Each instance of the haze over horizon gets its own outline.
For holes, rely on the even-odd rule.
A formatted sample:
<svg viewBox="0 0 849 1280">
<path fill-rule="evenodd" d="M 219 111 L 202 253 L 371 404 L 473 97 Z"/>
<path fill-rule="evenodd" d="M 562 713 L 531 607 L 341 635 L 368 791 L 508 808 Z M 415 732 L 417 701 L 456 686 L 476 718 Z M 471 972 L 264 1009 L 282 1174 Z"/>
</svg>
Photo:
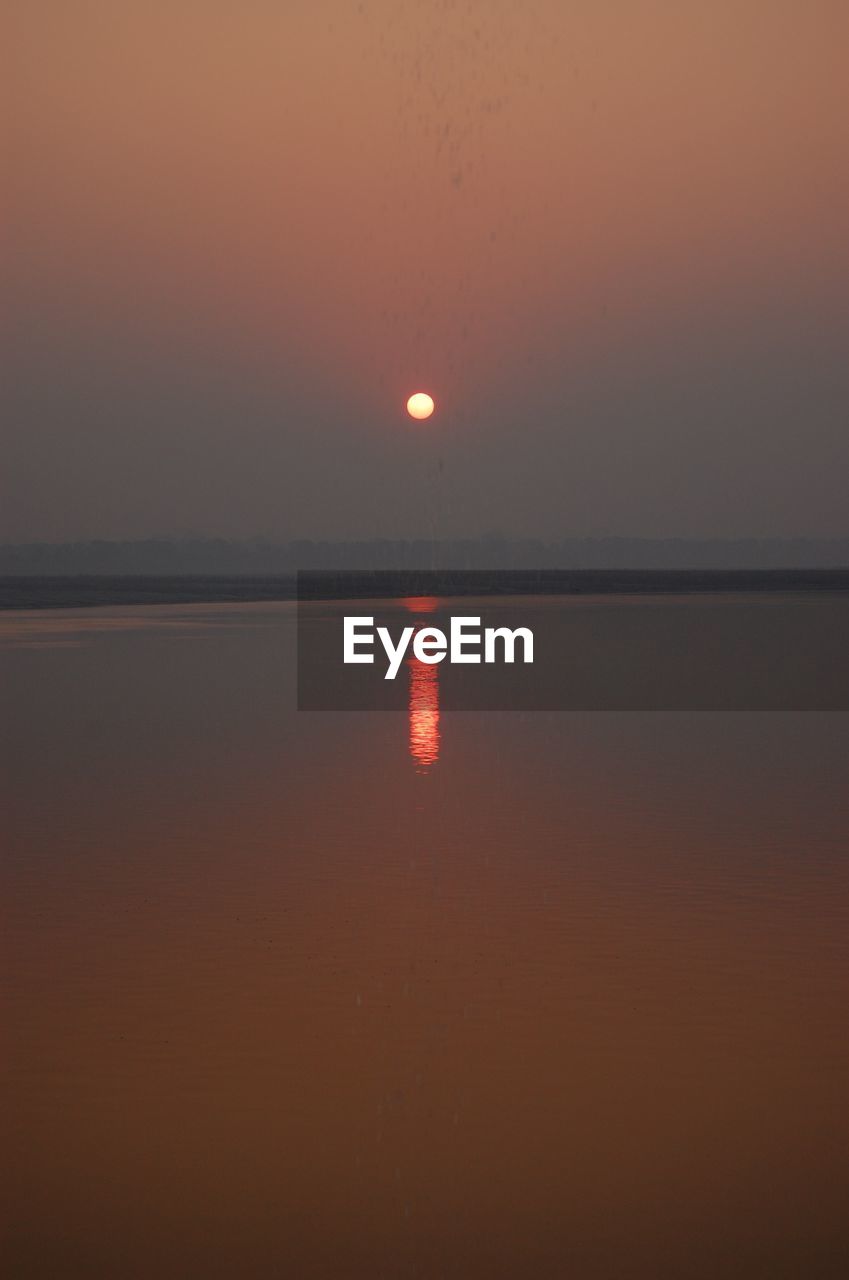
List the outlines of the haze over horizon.
<svg viewBox="0 0 849 1280">
<path fill-rule="evenodd" d="M 166 6 L 86 0 L 36 6 L 13 0 L 6 15 L 11 68 L 6 232 L 0 254 L 6 287 L 0 542 L 136 539 L 164 533 L 330 539 L 510 537 L 784 538 L 849 536 L 849 375 L 846 78 L 849 8 L 832 0 L 798 4 L 722 0 L 706 8 L 637 0 L 625 11 L 546 0 L 493 0 L 216 6 L 176 0 Z M 432 392 L 438 409 L 427 425 L 411 425 L 403 403 L 417 389 Z"/>
</svg>

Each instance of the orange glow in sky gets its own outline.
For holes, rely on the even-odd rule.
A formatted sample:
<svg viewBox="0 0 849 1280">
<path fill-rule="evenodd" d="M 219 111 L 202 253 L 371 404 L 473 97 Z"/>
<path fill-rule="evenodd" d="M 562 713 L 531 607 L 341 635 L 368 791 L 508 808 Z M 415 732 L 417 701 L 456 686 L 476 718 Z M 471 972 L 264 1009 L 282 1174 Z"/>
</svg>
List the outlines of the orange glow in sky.
<svg viewBox="0 0 849 1280">
<path fill-rule="evenodd" d="M 842 386 L 844 313 L 849 264 L 845 122 L 849 6 L 837 0 L 716 0 L 710 4 L 567 4 L 560 0 L 425 0 L 231 5 L 89 1 L 77 4 L 7 4 L 11 133 L 0 261 L 23 411 L 6 413 L 16 466 L 0 468 L 0 540 L 148 537 L 171 528 L 207 528 L 222 535 L 353 538 L 432 535 L 435 505 L 430 473 L 408 464 L 439 433 L 446 477 L 439 499 L 438 537 L 478 536 L 497 526 L 512 536 L 784 536 L 845 531 L 846 432 L 835 394 L 813 396 L 811 388 Z M 337 475 L 335 503 L 322 500 Z"/>
</svg>

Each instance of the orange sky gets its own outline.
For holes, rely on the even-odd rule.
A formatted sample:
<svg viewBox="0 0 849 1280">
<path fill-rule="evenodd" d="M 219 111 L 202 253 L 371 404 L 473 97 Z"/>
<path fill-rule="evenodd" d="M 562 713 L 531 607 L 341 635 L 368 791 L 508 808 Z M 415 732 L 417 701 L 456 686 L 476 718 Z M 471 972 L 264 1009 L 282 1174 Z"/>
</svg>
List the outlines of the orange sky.
<svg viewBox="0 0 849 1280">
<path fill-rule="evenodd" d="M 799 307 L 833 332 L 847 281 L 847 102 L 841 55 L 849 40 L 849 11 L 839 2 L 564 4 L 562 0 L 334 3 L 56 3 L 12 5 L 12 197 L 7 248 L 16 335 L 26 351 L 45 322 L 52 344 L 105 333 L 134 350 L 152 344 L 275 376 L 287 370 L 300 398 L 369 435 L 389 427 L 398 403 L 416 386 L 431 386 L 473 435 L 508 405 L 556 401 L 559 380 L 605 378 L 627 350 L 691 331 L 696 347 L 734 321 L 748 324 Z"/>
</svg>

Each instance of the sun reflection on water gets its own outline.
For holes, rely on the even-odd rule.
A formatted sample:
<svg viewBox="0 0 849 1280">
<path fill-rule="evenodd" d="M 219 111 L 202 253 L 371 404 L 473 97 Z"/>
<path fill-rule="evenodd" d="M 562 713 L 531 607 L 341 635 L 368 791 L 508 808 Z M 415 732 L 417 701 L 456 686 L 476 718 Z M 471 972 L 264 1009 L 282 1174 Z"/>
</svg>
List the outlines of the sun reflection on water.
<svg viewBox="0 0 849 1280">
<path fill-rule="evenodd" d="M 424 663 L 415 657 L 407 661 L 410 673 L 409 720 L 409 742 L 410 752 L 420 772 L 424 772 L 438 761 L 440 741 L 439 718 L 439 677 L 437 665 Z"/>
</svg>

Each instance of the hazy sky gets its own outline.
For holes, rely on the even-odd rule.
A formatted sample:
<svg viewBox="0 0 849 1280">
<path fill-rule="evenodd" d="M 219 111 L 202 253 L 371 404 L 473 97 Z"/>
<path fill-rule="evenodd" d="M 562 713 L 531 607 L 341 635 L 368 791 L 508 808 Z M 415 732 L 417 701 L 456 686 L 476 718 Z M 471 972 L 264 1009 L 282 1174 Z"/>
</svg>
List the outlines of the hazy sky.
<svg viewBox="0 0 849 1280">
<path fill-rule="evenodd" d="M 322 0 L 6 0 L 3 44 L 12 68 L 2 254 L 4 355 L 0 539 L 119 537 L 188 533 L 330 537 L 475 534 L 757 536 L 849 533 L 849 92 L 846 75 L 849 7 L 843 0 Z M 439 406 L 431 426 L 412 426 L 402 407 L 414 389 L 430 390 Z"/>
</svg>

